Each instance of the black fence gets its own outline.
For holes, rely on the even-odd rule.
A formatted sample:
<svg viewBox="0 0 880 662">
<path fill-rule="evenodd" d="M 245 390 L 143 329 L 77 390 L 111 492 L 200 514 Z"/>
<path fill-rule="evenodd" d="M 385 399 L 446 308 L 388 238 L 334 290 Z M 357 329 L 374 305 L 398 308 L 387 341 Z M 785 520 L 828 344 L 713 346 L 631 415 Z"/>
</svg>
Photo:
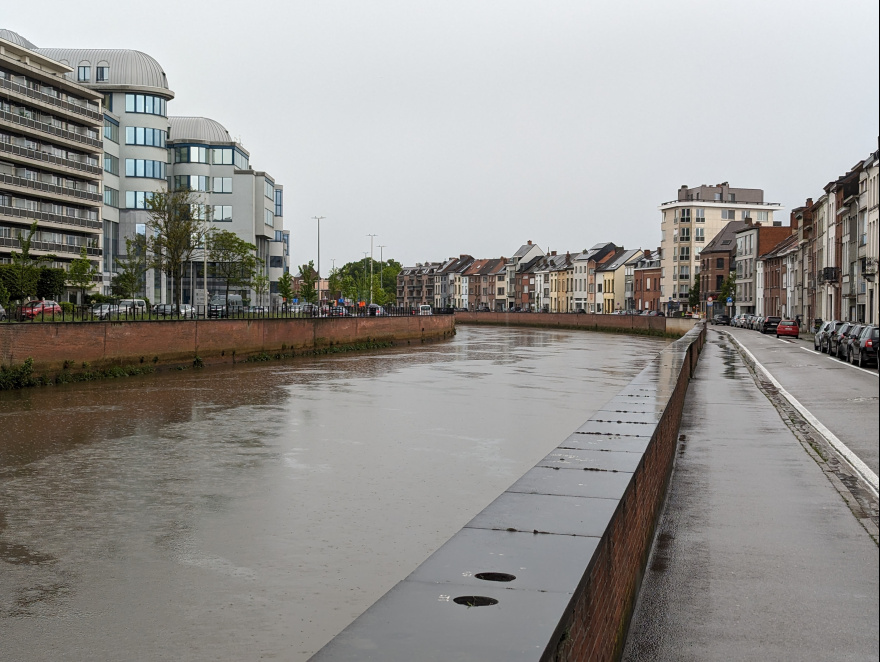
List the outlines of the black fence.
<svg viewBox="0 0 880 662">
<path fill-rule="evenodd" d="M 290 304 L 275 307 L 257 306 L 198 306 L 163 304 L 149 306 L 106 304 L 91 306 L 75 306 L 48 301 L 0 308 L 0 323 L 106 322 L 225 319 L 304 319 L 315 318 L 342 319 L 357 317 L 406 317 L 410 316 L 452 314 L 453 308 L 426 309 L 401 306 L 387 306 L 367 305 L 337 306 L 304 304 L 300 305 Z"/>
</svg>

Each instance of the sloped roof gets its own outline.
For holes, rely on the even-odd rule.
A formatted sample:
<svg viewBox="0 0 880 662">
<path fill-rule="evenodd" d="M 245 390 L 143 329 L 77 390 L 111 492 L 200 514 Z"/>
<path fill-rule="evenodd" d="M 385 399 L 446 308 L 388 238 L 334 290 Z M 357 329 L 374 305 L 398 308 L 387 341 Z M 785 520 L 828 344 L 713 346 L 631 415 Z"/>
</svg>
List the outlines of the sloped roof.
<svg viewBox="0 0 880 662">
<path fill-rule="evenodd" d="M 169 117 L 170 131 L 169 139 L 177 142 L 186 141 L 206 143 L 229 143 L 234 142 L 225 128 L 217 121 L 202 117 Z"/>
<path fill-rule="evenodd" d="M 523 257 L 532 249 L 537 247 L 537 245 L 532 243 L 525 243 L 512 255 L 512 259 L 519 258 Z"/>
<path fill-rule="evenodd" d="M 37 50 L 37 46 L 19 34 L 13 31 L 5 29 L 0 29 L 0 38 L 15 44 L 23 48 L 36 51 Z"/>
<path fill-rule="evenodd" d="M 787 237 L 766 253 L 761 256 L 757 259 L 764 260 L 778 257 L 788 252 L 793 247 L 797 245 L 798 241 L 798 236 L 793 234 Z"/>
<path fill-rule="evenodd" d="M 109 77 L 107 81 L 98 82 L 93 79 L 82 82 L 87 85 L 96 85 L 109 88 L 125 85 L 154 88 L 166 91 L 166 95 L 173 96 L 168 86 L 166 74 L 159 63 L 152 57 L 139 51 L 126 49 L 80 49 L 58 48 L 33 49 L 42 55 L 68 64 L 75 69 L 82 63 L 87 63 L 92 67 L 91 71 L 93 78 L 96 74 L 95 66 L 105 63 L 109 68 Z M 76 82 L 76 72 L 66 75 L 69 79 Z"/>
<path fill-rule="evenodd" d="M 597 268 L 597 271 L 614 271 L 628 263 L 632 258 L 643 253 L 642 249 L 628 249 L 620 248 L 603 264 Z"/>
<path fill-rule="evenodd" d="M 727 253 L 735 250 L 735 236 L 738 231 L 746 227 L 746 222 L 741 220 L 739 221 L 730 221 L 722 229 L 704 248 L 701 252 L 701 255 L 714 252 L 722 252 Z"/>
</svg>

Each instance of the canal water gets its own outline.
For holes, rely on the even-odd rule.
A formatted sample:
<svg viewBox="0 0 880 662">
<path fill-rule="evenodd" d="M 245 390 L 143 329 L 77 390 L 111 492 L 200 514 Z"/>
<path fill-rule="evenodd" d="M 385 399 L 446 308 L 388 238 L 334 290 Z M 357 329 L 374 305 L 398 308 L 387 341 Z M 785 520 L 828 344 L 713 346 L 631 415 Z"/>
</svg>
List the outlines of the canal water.
<svg viewBox="0 0 880 662">
<path fill-rule="evenodd" d="M 460 327 L 453 340 L 369 352 L 272 363 L 214 367 L 108 381 L 0 393 L 0 660 L 305 660 L 407 574 L 629 382 L 665 346 L 666 340 L 577 331 Z"/>
</svg>

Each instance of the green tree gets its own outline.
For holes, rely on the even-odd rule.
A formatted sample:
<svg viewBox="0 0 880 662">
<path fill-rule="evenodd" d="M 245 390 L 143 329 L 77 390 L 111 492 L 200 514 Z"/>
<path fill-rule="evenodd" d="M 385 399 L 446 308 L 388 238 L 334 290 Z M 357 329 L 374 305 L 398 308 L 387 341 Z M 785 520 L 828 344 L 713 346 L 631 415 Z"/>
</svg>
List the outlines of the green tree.
<svg viewBox="0 0 880 662">
<path fill-rule="evenodd" d="M 86 304 L 86 292 L 95 286 L 94 278 L 101 273 L 98 266 L 89 259 L 86 247 L 82 246 L 79 257 L 72 261 L 69 269 L 67 273 L 67 281 L 70 286 L 80 290 L 80 304 Z"/>
<path fill-rule="evenodd" d="M 292 275 L 287 271 L 279 278 L 278 285 L 278 294 L 288 303 L 292 300 L 294 292 Z"/>
<path fill-rule="evenodd" d="M 689 306 L 693 310 L 698 310 L 700 306 L 700 276 L 695 274 L 694 280 L 689 292 L 688 299 Z"/>
<path fill-rule="evenodd" d="M 31 256 L 31 248 L 34 236 L 37 232 L 38 225 L 35 221 L 30 227 L 26 236 L 19 231 L 17 237 L 22 252 L 11 251 L 10 257 L 11 261 L 10 277 L 7 282 L 10 300 L 22 302 L 29 297 L 36 294 L 40 265 L 45 262 L 56 259 L 54 255 L 40 256 Z"/>
<path fill-rule="evenodd" d="M 312 303 L 317 303 L 318 295 L 316 287 L 318 276 L 314 266 L 314 262 L 310 260 L 308 263 L 300 266 L 300 282 L 299 295 L 305 302 Z"/>
<path fill-rule="evenodd" d="M 339 269 L 334 267 L 330 272 L 328 279 L 328 289 L 330 298 L 337 299 L 341 296 L 343 296 L 342 289 L 342 285 L 343 277 Z"/>
<path fill-rule="evenodd" d="M 263 305 L 263 298 L 269 287 L 269 277 L 262 273 L 259 273 L 252 278 L 252 285 L 257 296 L 257 305 Z"/>
<path fill-rule="evenodd" d="M 256 246 L 247 242 L 234 233 L 226 230 L 212 232 L 208 239 L 209 259 L 212 263 L 214 277 L 224 280 L 225 286 L 225 295 L 228 301 L 230 287 L 241 287 L 250 285 L 258 266 L 262 265 L 262 261 L 255 256 Z"/>
<path fill-rule="evenodd" d="M 59 300 L 62 298 L 65 291 L 67 275 L 63 269 L 57 268 L 44 267 L 40 269 L 36 289 L 36 294 L 39 298 Z"/>
<path fill-rule="evenodd" d="M 126 238 L 126 255 L 116 257 L 116 274 L 111 281 L 111 291 L 115 296 L 125 299 L 134 298 L 141 289 L 142 279 L 146 271 L 146 237 L 138 234 L 134 239 Z"/>
<path fill-rule="evenodd" d="M 730 271 L 728 277 L 723 282 L 719 291 L 720 296 L 724 305 L 727 306 L 735 306 L 736 302 L 736 271 Z M 732 300 L 730 304 L 727 303 L 727 298 L 731 298 Z"/>
<path fill-rule="evenodd" d="M 180 305 L 183 279 L 185 266 L 192 261 L 194 253 L 204 244 L 209 233 L 210 206 L 201 204 L 196 194 L 187 188 L 168 192 L 156 191 L 147 201 L 147 209 L 149 216 L 147 224 L 147 248 L 149 256 L 148 265 L 159 270 L 172 279 L 174 304 Z"/>
<path fill-rule="evenodd" d="M 0 281 L 0 306 L 5 306 L 9 305 L 9 292 L 1 279 Z"/>
</svg>

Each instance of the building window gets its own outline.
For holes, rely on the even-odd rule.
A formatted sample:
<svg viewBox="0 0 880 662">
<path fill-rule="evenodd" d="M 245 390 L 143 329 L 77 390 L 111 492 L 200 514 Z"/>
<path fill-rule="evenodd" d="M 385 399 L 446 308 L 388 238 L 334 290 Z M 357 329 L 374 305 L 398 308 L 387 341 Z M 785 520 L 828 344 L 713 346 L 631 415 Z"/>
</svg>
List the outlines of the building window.
<svg viewBox="0 0 880 662">
<path fill-rule="evenodd" d="M 174 163 L 208 163 L 209 148 L 202 146 L 179 146 L 174 148 Z"/>
<path fill-rule="evenodd" d="M 96 82 L 100 83 L 109 81 L 109 66 L 100 65 L 96 67 Z"/>
<path fill-rule="evenodd" d="M 689 242 L 691 236 L 689 227 L 682 227 L 680 230 L 680 235 L 679 240 L 682 242 Z M 699 228 L 702 229 L 704 228 Z"/>
<path fill-rule="evenodd" d="M 695 236 L 694 240 L 697 242 L 704 242 L 705 238 L 705 227 L 695 227 Z"/>
<path fill-rule="evenodd" d="M 716 269 L 724 269 L 724 258 L 717 258 L 716 261 Z"/>
<path fill-rule="evenodd" d="M 283 189 L 275 189 L 275 216 L 283 216 Z"/>
<path fill-rule="evenodd" d="M 153 160 L 135 159 L 125 159 L 125 175 L 128 177 L 138 177 L 160 179 L 165 179 L 165 162 Z"/>
<path fill-rule="evenodd" d="M 105 93 L 103 96 L 103 106 L 105 110 L 113 111 L 113 93 Z M 106 122 L 106 117 L 105 120 Z"/>
<path fill-rule="evenodd" d="M 721 193 L 714 193 L 714 200 L 717 201 L 721 201 L 722 197 Z"/>
<path fill-rule="evenodd" d="M 112 155 L 105 153 L 104 158 L 104 171 L 114 175 L 119 175 L 119 159 Z"/>
<path fill-rule="evenodd" d="M 269 261 L 269 268 L 283 268 L 284 264 L 283 256 L 270 256 Z"/>
<path fill-rule="evenodd" d="M 151 95 L 137 94 L 126 94 L 126 112 L 151 114 L 166 117 L 166 100 L 161 97 Z"/>
<path fill-rule="evenodd" d="M 695 209 L 695 223 L 705 223 L 705 209 Z"/>
<path fill-rule="evenodd" d="M 119 144 L 119 123 L 105 116 L 104 119 L 104 129 L 103 134 L 105 138 L 115 143 Z"/>
<path fill-rule="evenodd" d="M 233 160 L 235 168 L 242 170 L 249 170 L 249 157 L 242 152 L 237 149 L 234 150 Z"/>
<path fill-rule="evenodd" d="M 274 183 L 267 179 L 266 178 L 264 186 L 265 186 L 264 191 L 265 196 L 274 202 L 275 194 Z"/>
<path fill-rule="evenodd" d="M 728 201 L 733 202 L 735 202 L 736 198 L 735 199 L 735 194 L 731 193 L 729 193 L 728 196 Z"/>
<path fill-rule="evenodd" d="M 735 210 L 722 209 L 722 220 L 735 220 Z"/>
<path fill-rule="evenodd" d="M 213 148 L 211 154 L 211 163 L 215 165 L 233 165 L 233 148 Z"/>
<path fill-rule="evenodd" d="M 88 65 L 80 65 L 77 69 L 77 81 L 82 82 L 90 82 L 90 73 L 91 67 Z"/>
<path fill-rule="evenodd" d="M 144 127 L 126 127 L 126 145 L 135 145 L 152 146 L 162 148 L 166 148 L 166 143 L 167 133 L 163 130 Z"/>
<path fill-rule="evenodd" d="M 268 209 L 264 209 L 264 224 L 268 226 L 274 226 L 274 213 Z"/>
<path fill-rule="evenodd" d="M 104 201 L 104 205 L 116 208 L 120 207 L 119 206 L 119 191 L 110 187 L 105 186 L 103 195 Z"/>
<path fill-rule="evenodd" d="M 213 185 L 212 189 L 213 193 L 232 193 L 232 177 L 215 177 L 213 180 Z"/>
<path fill-rule="evenodd" d="M 231 222 L 233 219 L 232 205 L 215 205 L 213 208 L 213 221 L 218 222 Z"/>
<path fill-rule="evenodd" d="M 680 220 L 683 223 L 689 223 L 691 220 L 691 209 L 681 209 L 681 213 Z"/>
<path fill-rule="evenodd" d="M 681 246 L 680 249 L 679 259 L 684 261 L 685 260 L 690 260 L 690 246 Z"/>
<path fill-rule="evenodd" d="M 741 213 L 741 220 L 751 219 L 751 211 L 749 210 L 742 210 Z"/>
<path fill-rule="evenodd" d="M 756 211 L 757 221 L 761 222 L 765 222 L 768 221 L 768 212 L 766 211 L 758 211 L 757 213 Z"/>
<path fill-rule="evenodd" d="M 206 176 L 192 175 L 178 175 L 173 177 L 173 188 L 176 190 L 187 190 L 208 192 L 212 178 Z"/>
<path fill-rule="evenodd" d="M 126 191 L 126 208 L 131 209 L 148 209 L 148 201 L 153 197 L 153 192 L 147 191 Z"/>
</svg>

